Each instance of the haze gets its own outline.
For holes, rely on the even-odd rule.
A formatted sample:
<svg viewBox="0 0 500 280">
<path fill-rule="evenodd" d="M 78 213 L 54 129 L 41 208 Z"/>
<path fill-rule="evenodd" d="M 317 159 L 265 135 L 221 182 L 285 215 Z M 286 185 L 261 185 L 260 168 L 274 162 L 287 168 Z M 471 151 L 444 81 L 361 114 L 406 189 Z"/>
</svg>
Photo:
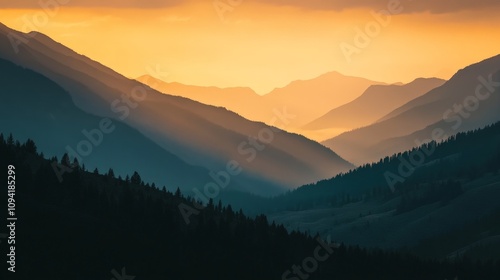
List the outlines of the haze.
<svg viewBox="0 0 500 280">
<path fill-rule="evenodd" d="M 259 94 L 265 94 L 277 87 L 282 87 L 295 80 L 310 79 L 331 71 L 387 83 L 402 82 L 407 83 L 420 76 L 448 79 L 460 68 L 498 53 L 500 20 L 498 16 L 499 6 L 495 1 L 475 1 L 473 7 L 466 1 L 444 1 L 437 3 L 427 1 L 401 2 L 401 13 L 392 17 L 391 22 L 373 37 L 368 45 L 347 59 L 339 47 L 343 43 L 354 45 L 357 27 L 363 29 L 373 18 L 370 12 L 388 8 L 388 0 L 373 5 L 371 1 L 354 1 L 347 5 L 335 0 L 327 5 L 320 1 L 290 1 L 286 7 L 282 1 L 244 1 L 219 15 L 212 1 L 154 1 L 139 5 L 134 1 L 106 2 L 74 0 L 49 13 L 49 17 L 39 16 L 42 12 L 37 1 L 20 1 L 4 4 L 0 11 L 3 23 L 15 29 L 23 31 L 39 31 L 130 78 L 135 78 L 147 73 L 150 68 L 159 68 L 169 73 L 159 77 L 168 82 L 178 82 L 191 85 L 226 87 L 245 86 L 252 88 Z"/>
</svg>

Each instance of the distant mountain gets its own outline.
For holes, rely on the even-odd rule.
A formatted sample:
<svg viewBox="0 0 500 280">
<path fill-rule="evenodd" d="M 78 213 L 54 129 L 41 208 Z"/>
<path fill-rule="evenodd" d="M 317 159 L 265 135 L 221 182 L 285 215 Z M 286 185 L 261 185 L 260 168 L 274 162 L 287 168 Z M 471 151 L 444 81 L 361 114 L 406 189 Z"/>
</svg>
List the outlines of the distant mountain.
<svg viewBox="0 0 500 280">
<path fill-rule="evenodd" d="M 301 81 L 295 81 L 284 87 L 276 89 L 263 96 L 258 95 L 252 90 L 248 88 L 224 88 L 191 86 L 178 83 L 168 83 L 147 75 L 141 76 L 137 80 L 159 91 L 167 94 L 185 97 L 205 104 L 224 107 L 239 114 L 248 119 L 271 124 L 275 118 L 275 110 L 286 108 L 287 112 L 296 117 L 286 126 L 286 130 L 303 135 L 314 140 L 323 140 L 322 133 L 300 128 L 304 125 L 332 109 L 348 102 L 359 96 L 371 85 L 378 85 L 383 83 L 376 82 L 361 78 L 346 76 L 336 72 L 331 72 L 313 79 Z M 333 134 L 327 134 L 328 138 Z M 341 132 L 346 131 L 342 128 Z"/>
<path fill-rule="evenodd" d="M 265 104 L 264 99 L 249 88 L 240 87 L 230 88 L 207 87 L 187 85 L 175 82 L 169 83 L 153 77 L 149 75 L 144 75 L 135 79 L 163 93 L 171 95 L 184 97 L 201 103 L 218 107 L 223 107 L 237 113 L 250 120 L 263 122 L 269 124 L 273 116 L 273 107 L 269 104 Z"/>
<path fill-rule="evenodd" d="M 440 140 L 456 133 L 481 127 L 500 120 L 500 102 L 499 87 L 496 81 L 500 81 L 500 55 L 498 55 L 462 69 L 444 84 L 409 102 L 380 119 L 377 123 L 345 133 L 323 142 L 323 144 L 329 147 L 351 162 L 359 164 L 376 161 L 382 157 L 398 152 L 410 149 L 434 138 L 441 138 L 436 140 Z"/>
<path fill-rule="evenodd" d="M 159 146 L 189 164 L 203 167 L 214 172 L 212 177 L 220 175 L 216 181 L 222 177 L 240 190 L 261 194 L 274 194 L 288 188 L 331 176 L 349 169 L 353 166 L 330 150 L 315 142 L 300 136 L 256 122 L 251 122 L 225 109 L 206 105 L 184 98 L 162 94 L 137 81 L 128 79 L 108 68 L 84 56 L 78 54 L 40 33 L 33 33 L 29 36 L 0 25 L 0 57 L 45 76 L 56 83 L 69 93 L 75 105 L 84 111 L 102 117 L 106 117 L 136 129 Z M 275 117 L 277 127 L 290 120 L 278 111 Z M 14 49 L 11 41 L 14 36 L 27 39 Z M 232 176 L 217 172 L 229 170 L 237 175 Z M 205 185 L 195 186 L 199 189 L 207 188 L 208 181 Z M 45 137 L 59 137 L 65 133 L 61 130 L 60 134 Z M 61 146 L 61 152 L 65 146 Z"/>
<path fill-rule="evenodd" d="M 357 98 L 372 85 L 379 85 L 384 83 L 377 82 L 362 78 L 346 76 L 336 72 L 330 72 L 313 79 L 295 81 L 282 88 L 278 88 L 263 96 L 267 101 L 276 106 L 286 106 L 289 112 L 297 114 L 297 118 L 295 121 L 297 126 L 303 126 L 326 113 L 334 108 L 345 104 Z"/>
<path fill-rule="evenodd" d="M 437 78 L 419 78 L 408 84 L 398 85 L 374 85 L 369 87 L 362 95 L 351 102 L 334 109 L 305 126 L 304 129 L 314 130 L 332 128 L 339 128 L 349 130 L 371 124 L 397 108 L 437 87 L 442 85 L 445 81 Z"/>
</svg>

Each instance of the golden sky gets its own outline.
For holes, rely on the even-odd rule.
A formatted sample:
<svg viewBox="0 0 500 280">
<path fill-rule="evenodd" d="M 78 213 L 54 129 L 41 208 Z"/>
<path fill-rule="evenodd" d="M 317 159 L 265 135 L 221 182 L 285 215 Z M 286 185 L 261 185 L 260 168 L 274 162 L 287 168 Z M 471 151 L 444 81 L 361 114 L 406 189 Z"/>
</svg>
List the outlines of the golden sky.
<svg viewBox="0 0 500 280">
<path fill-rule="evenodd" d="M 131 78 L 148 73 L 150 68 L 159 68 L 170 73 L 162 79 L 193 85 L 220 86 L 249 86 L 262 95 L 277 87 L 282 87 L 294 80 L 312 78 L 327 72 L 334 71 L 384 82 L 408 82 L 418 77 L 438 77 L 447 79 L 460 68 L 500 53 L 500 0 L 463 1 L 393 0 L 383 1 L 361 0 L 352 1 L 246 0 L 213 0 L 140 1 L 48 0 L 44 3 L 57 3 L 56 7 L 40 8 L 38 1 L 24 0 L 0 5 L 0 21 L 10 27 L 22 31 L 41 31 L 57 41 Z M 387 22 L 378 23 L 371 13 L 384 9 L 388 11 L 389 5 L 394 13 Z M 355 42 L 358 31 L 369 27 L 369 42 Z M 355 52 L 346 56 L 341 47 Z"/>
</svg>

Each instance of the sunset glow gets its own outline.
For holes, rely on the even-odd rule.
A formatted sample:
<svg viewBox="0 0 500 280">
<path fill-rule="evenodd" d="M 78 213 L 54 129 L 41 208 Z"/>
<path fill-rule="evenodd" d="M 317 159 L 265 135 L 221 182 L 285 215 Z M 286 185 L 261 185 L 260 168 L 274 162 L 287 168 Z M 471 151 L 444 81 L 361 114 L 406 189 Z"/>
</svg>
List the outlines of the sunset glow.
<svg viewBox="0 0 500 280">
<path fill-rule="evenodd" d="M 418 76 L 427 77 L 433 76 L 447 79 L 462 67 L 498 53 L 500 19 L 497 15 L 498 9 L 453 10 L 440 13 L 413 10 L 412 3 L 400 3 L 402 12 L 391 17 L 387 25 L 374 30 L 369 43 L 347 59 L 339 46 L 346 43 L 353 46 L 357 28 L 364 30 L 367 25 L 375 22 L 372 12 L 387 8 L 387 4 L 342 9 L 310 8 L 298 6 L 282 6 L 267 4 L 262 1 L 245 1 L 229 9 L 217 11 L 211 1 L 177 1 L 177 5 L 154 7 L 122 7 L 93 5 L 91 0 L 87 6 L 65 5 L 47 12 L 32 6 L 23 6 L 1 9 L 2 21 L 8 26 L 25 32 L 36 30 L 48 35 L 78 52 L 112 68 L 130 78 L 136 78 L 148 72 L 148 68 L 159 67 L 169 75 L 162 79 L 193 85 L 228 87 L 233 86 L 249 86 L 262 95 L 277 87 L 282 87 L 294 80 L 313 78 L 329 71 L 338 71 L 347 75 L 363 77 L 382 82 L 409 82 Z"/>
</svg>

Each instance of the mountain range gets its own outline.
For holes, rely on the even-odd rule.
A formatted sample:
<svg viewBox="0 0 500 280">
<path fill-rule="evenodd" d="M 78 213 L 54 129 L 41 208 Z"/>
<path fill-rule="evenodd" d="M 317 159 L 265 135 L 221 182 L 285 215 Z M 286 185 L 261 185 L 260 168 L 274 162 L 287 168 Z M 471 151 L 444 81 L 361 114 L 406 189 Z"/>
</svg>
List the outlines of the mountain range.
<svg viewBox="0 0 500 280">
<path fill-rule="evenodd" d="M 382 157 L 407 150 L 426 142 L 433 140 L 440 141 L 454 134 L 488 125 L 499 120 L 498 107 L 500 100 L 499 94 L 500 68 L 500 54 L 466 67 L 457 72 L 451 79 L 440 86 L 410 101 L 389 113 L 372 124 L 342 134 L 322 142 L 326 146 L 331 148 L 348 160 L 356 164 L 361 164 L 377 161 Z"/>
<path fill-rule="evenodd" d="M 419 78 L 407 84 L 389 85 L 372 85 L 359 97 L 352 101 L 336 108 L 330 111 L 326 114 L 306 125 L 303 129 L 316 130 L 332 128 L 342 128 L 346 130 L 350 130 L 369 125 L 375 122 L 389 113 L 410 101 L 443 84 L 445 80 L 434 78 Z"/>
<path fill-rule="evenodd" d="M 239 114 L 248 119 L 272 125 L 276 110 L 284 110 L 295 117 L 284 127 L 288 131 L 300 134 L 314 140 L 323 140 L 346 130 L 342 128 L 331 130 L 327 132 L 308 129 L 302 129 L 302 126 L 320 117 L 331 109 L 344 104 L 357 98 L 372 85 L 383 85 L 383 83 L 357 77 L 346 76 L 336 72 L 330 72 L 312 79 L 294 81 L 284 87 L 275 89 L 264 95 L 258 95 L 249 88 L 229 88 L 205 87 L 186 85 L 174 82 L 169 83 L 148 75 L 140 76 L 137 80 L 146 84 L 159 91 L 167 94 L 185 97 L 209 105 L 224 107 Z"/>
<path fill-rule="evenodd" d="M 186 166 L 196 166 L 208 170 L 207 175 L 213 172 L 211 177 L 230 177 L 230 185 L 239 190 L 264 195 L 275 194 L 287 189 L 320 179 L 329 177 L 354 167 L 330 150 L 317 143 L 297 134 L 291 134 L 281 129 L 271 127 L 263 123 L 249 121 L 238 115 L 225 109 L 207 105 L 185 98 L 163 94 L 134 80 L 130 80 L 97 62 L 75 52 L 40 33 L 33 32 L 25 34 L 0 25 L 0 58 L 40 74 L 60 86 L 78 109 L 96 117 L 110 119 L 114 123 L 121 123 L 135 129 L 151 142 L 184 162 Z M 119 158 L 111 159 L 104 149 L 96 149 L 91 153 L 96 160 L 110 166 Z M 120 141 L 128 143 L 123 151 L 149 149 L 129 140 L 131 136 L 123 135 Z M 195 188 L 202 189 L 215 178 L 203 184 L 195 186 L 191 185 L 191 179 L 184 177 L 181 186 L 186 191 Z M 289 122 L 286 115 L 279 109 L 275 113 L 276 126 L 282 126 Z M 175 189 L 169 178 L 160 175 L 150 178 Z M 136 169 L 141 173 L 148 173 L 149 165 L 141 166 L 128 162 L 128 169 Z M 27 127 L 20 128 L 16 123 L 17 115 L 12 115 L 11 121 L 12 132 L 16 134 Z M 30 39 L 14 48 L 11 42 L 13 36 Z M 69 143 L 61 145 L 57 150 L 46 151 L 50 154 L 62 154 Z M 48 142 L 50 138 L 60 136 L 44 134 L 34 140 Z M 24 105 L 27 109 L 39 105 L 27 99 Z M 242 171 L 236 176 L 227 176 L 227 169 Z M 172 166 L 177 162 L 171 162 L 165 166 Z M 80 156 L 85 164 L 87 158 Z M 79 129 L 92 129 L 87 126 Z M 156 168 L 168 168 L 163 165 Z M 2 95 L 9 94 L 5 90 Z M 95 123 L 95 127 L 99 127 L 99 123 Z"/>
<path fill-rule="evenodd" d="M 417 78 L 409 83 L 388 84 L 331 72 L 312 79 L 295 81 L 262 96 L 245 87 L 226 88 L 197 86 L 164 81 L 147 74 L 133 80 L 37 32 L 22 33 L 0 24 L 0 162 L 9 169 L 9 205 L 19 202 L 20 263 L 48 276 L 58 274 L 70 277 L 77 270 L 81 279 L 92 279 L 128 262 L 146 278 L 198 279 L 207 275 L 212 279 L 277 279 L 305 279 L 294 264 L 298 263 L 316 279 L 448 279 L 457 275 L 466 279 L 498 279 L 500 264 L 500 227 L 498 223 L 500 184 L 500 55 L 466 66 L 447 81 L 436 78 Z M 319 249 L 326 253 L 320 266 Z"/>
<path fill-rule="evenodd" d="M 498 253 L 500 230 L 496 218 L 500 213 L 497 198 L 500 192 L 500 121 L 484 128 L 458 134 L 440 143 L 433 142 L 405 152 L 392 155 L 372 164 L 366 164 L 349 173 L 302 187 L 265 203 L 261 202 L 268 216 L 277 223 L 286 225 L 290 229 L 298 229 L 327 236 L 331 235 L 345 242 L 370 247 L 405 249 L 430 257 L 443 259 L 477 251 L 475 257 L 489 255 L 487 247 Z"/>
</svg>

